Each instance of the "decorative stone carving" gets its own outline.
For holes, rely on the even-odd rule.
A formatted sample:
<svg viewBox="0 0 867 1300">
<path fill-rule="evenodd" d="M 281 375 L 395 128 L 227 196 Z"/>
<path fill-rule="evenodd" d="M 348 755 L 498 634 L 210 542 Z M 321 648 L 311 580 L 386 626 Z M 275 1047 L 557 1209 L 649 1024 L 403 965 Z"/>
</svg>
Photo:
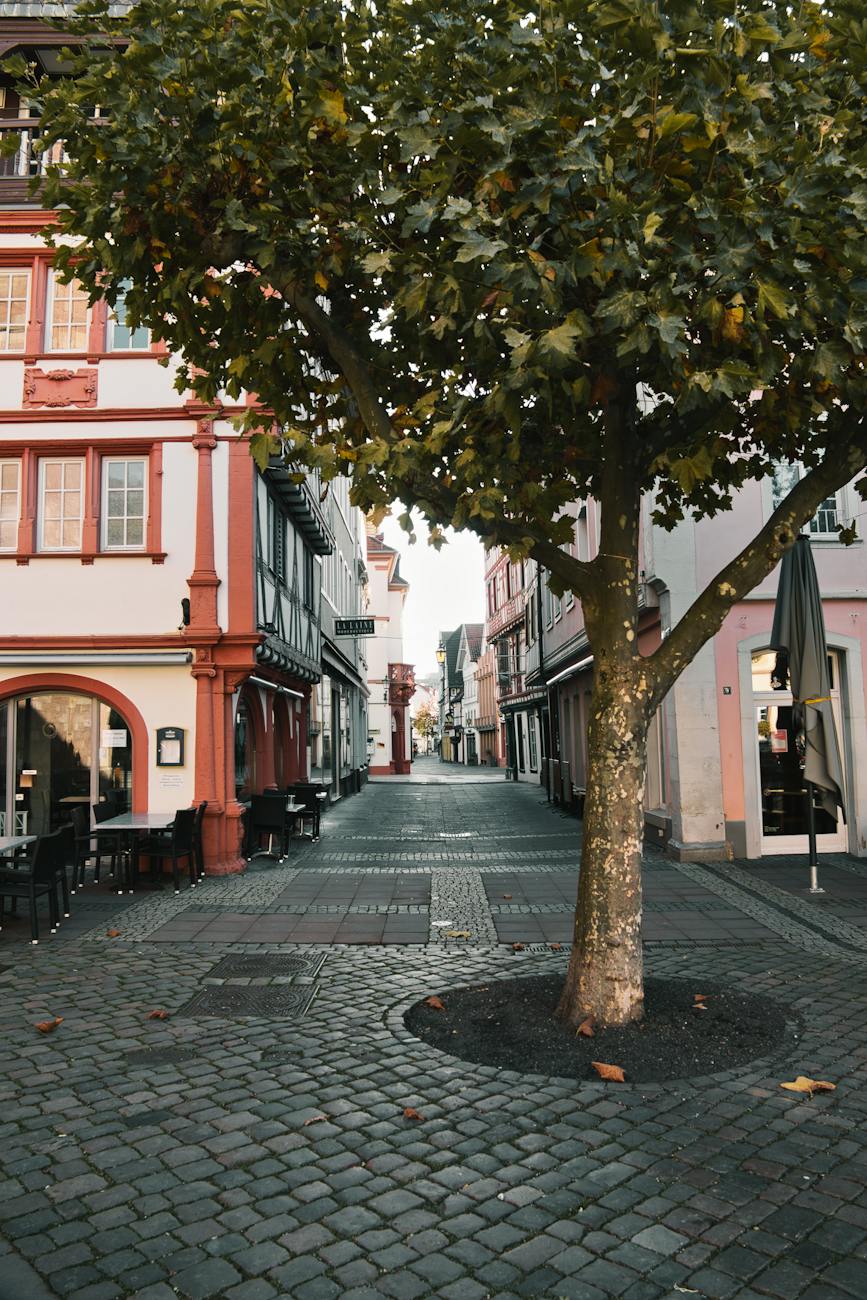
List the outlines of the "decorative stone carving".
<svg viewBox="0 0 867 1300">
<path fill-rule="evenodd" d="M 26 368 L 24 374 L 23 408 L 28 409 L 49 407 L 58 408 L 74 406 L 81 407 L 95 407 L 97 403 L 97 369 L 68 369 L 45 371 L 39 368 Z"/>
</svg>

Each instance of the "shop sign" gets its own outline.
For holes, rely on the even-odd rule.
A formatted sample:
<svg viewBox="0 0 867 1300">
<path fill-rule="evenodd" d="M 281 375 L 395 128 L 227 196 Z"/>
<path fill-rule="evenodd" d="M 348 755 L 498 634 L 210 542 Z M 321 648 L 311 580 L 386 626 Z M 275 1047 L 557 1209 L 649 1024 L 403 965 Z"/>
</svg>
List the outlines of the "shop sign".
<svg viewBox="0 0 867 1300">
<path fill-rule="evenodd" d="M 771 753 L 788 753 L 788 738 L 786 730 L 782 729 L 771 730 L 770 737 Z"/>
<path fill-rule="evenodd" d="M 334 635 L 338 637 L 367 637 L 375 635 L 375 622 L 374 618 L 355 617 L 351 618 L 336 618 Z"/>
</svg>

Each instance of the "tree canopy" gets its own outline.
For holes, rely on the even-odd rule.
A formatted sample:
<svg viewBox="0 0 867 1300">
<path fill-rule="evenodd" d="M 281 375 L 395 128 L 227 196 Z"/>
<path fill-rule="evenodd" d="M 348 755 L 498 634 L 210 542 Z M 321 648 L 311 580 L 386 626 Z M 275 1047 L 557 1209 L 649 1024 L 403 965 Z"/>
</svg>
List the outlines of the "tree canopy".
<svg viewBox="0 0 867 1300">
<path fill-rule="evenodd" d="M 509 0 L 430 4 L 278 0 L 140 0 L 122 20 L 92 0 L 75 26 L 90 44 L 70 58 L 71 77 L 29 91 L 42 106 L 44 143 L 65 140 L 70 160 L 50 172 L 46 192 L 59 211 L 59 261 L 97 295 L 113 298 L 127 280 L 126 315 L 146 323 L 187 361 L 180 379 L 209 400 L 250 389 L 271 414 L 293 461 L 353 475 L 353 500 L 370 509 L 399 498 L 434 526 L 470 527 L 490 541 L 531 551 L 563 573 L 554 549 L 567 538 L 566 502 L 602 493 L 605 462 L 625 458 L 640 490 L 654 489 L 657 518 L 670 526 L 687 510 L 710 514 L 729 505 L 732 491 L 782 456 L 816 466 L 827 451 L 862 448 L 867 271 L 864 101 L 867 29 L 860 0 L 793 4 L 785 0 L 563 0 L 532 11 Z M 616 405 L 626 414 L 630 435 L 606 446 L 606 412 Z"/>
</svg>

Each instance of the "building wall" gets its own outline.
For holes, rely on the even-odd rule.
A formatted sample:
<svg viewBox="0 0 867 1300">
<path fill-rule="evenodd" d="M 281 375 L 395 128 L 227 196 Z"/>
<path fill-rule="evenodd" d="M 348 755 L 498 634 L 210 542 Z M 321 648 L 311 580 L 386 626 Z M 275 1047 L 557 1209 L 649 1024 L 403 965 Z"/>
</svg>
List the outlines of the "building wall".
<svg viewBox="0 0 867 1300">
<path fill-rule="evenodd" d="M 730 612 L 719 634 L 695 657 L 668 695 L 652 725 L 648 748 L 647 818 L 650 836 L 667 841 L 670 851 L 684 857 L 758 856 L 774 852 L 774 840 L 762 835 L 756 723 L 750 656 L 768 646 L 778 579 L 776 570 Z M 752 538 L 773 510 L 771 481 L 749 484 L 735 496 L 732 510 L 713 519 L 684 520 L 668 533 L 651 522 L 652 501 L 645 500 L 641 531 L 642 567 L 647 582 L 642 592 L 639 642 L 642 653 L 650 654 L 720 569 Z M 829 648 L 839 655 L 849 821 L 840 846 L 860 855 L 867 851 L 867 761 L 865 621 L 867 617 L 867 547 L 863 540 L 847 548 L 832 536 L 813 536 L 811 543 L 823 600 Z M 581 788 L 586 782 L 586 732 L 592 688 L 592 646 L 588 644 L 579 601 L 560 609 L 544 595 L 539 675 L 549 682 L 555 757 L 564 767 L 553 772 L 552 793 L 568 802 L 559 780 Z M 838 496 L 838 517 L 846 523 L 855 518 L 864 537 L 865 507 L 849 485 Z M 588 503 L 586 532 L 575 541 L 579 553 L 586 544 L 588 559 L 594 554 L 595 505 Z"/>
</svg>

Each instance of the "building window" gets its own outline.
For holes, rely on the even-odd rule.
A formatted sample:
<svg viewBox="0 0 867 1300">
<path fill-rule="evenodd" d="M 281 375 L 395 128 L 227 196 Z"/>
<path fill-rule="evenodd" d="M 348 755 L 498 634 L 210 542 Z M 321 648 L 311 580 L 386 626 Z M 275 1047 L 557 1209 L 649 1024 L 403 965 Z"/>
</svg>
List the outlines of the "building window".
<svg viewBox="0 0 867 1300">
<path fill-rule="evenodd" d="M 275 576 L 281 583 L 285 583 L 286 573 L 286 519 L 274 503 L 271 513 L 271 567 Z"/>
<path fill-rule="evenodd" d="M 28 270 L 16 270 L 0 271 L 0 351 L 15 352 L 24 351 L 26 335 L 30 276 Z"/>
<path fill-rule="evenodd" d="M 536 771 L 538 767 L 537 754 L 537 744 L 536 727 L 534 718 L 528 715 L 528 729 L 529 763 L 531 771 Z"/>
<path fill-rule="evenodd" d="M 774 464 L 771 479 L 771 493 L 772 509 L 775 510 L 782 503 L 804 475 L 804 467 L 798 463 L 782 461 Z M 840 513 L 838 493 L 825 499 L 820 505 L 816 513 L 807 525 L 809 532 L 812 536 L 838 537 L 837 527 Z"/>
<path fill-rule="evenodd" d="M 124 282 L 108 321 L 108 351 L 147 351 L 150 347 L 150 331 L 144 326 L 133 327 L 127 323 L 125 300 L 126 290 L 129 286 L 129 282 Z"/>
<path fill-rule="evenodd" d="M 314 568 L 313 553 L 306 545 L 302 545 L 303 559 L 303 604 L 309 610 L 314 609 Z"/>
<path fill-rule="evenodd" d="M 102 508 L 102 548 L 108 550 L 141 549 L 145 542 L 146 496 L 146 461 L 142 459 L 112 459 L 103 461 Z"/>
<path fill-rule="evenodd" d="M 7 551 L 17 549 L 19 515 L 20 511 L 20 462 L 15 460 L 0 462 L 0 550 Z"/>
<path fill-rule="evenodd" d="M 44 459 L 40 463 L 40 549 L 46 551 L 75 551 L 81 548 L 83 504 L 84 464 L 83 460 L 66 460 Z"/>
<path fill-rule="evenodd" d="M 88 304 L 87 295 L 78 283 L 74 281 L 68 284 L 61 283 L 55 274 L 49 280 L 48 349 L 52 351 L 69 352 L 82 352 L 88 347 Z"/>
</svg>

